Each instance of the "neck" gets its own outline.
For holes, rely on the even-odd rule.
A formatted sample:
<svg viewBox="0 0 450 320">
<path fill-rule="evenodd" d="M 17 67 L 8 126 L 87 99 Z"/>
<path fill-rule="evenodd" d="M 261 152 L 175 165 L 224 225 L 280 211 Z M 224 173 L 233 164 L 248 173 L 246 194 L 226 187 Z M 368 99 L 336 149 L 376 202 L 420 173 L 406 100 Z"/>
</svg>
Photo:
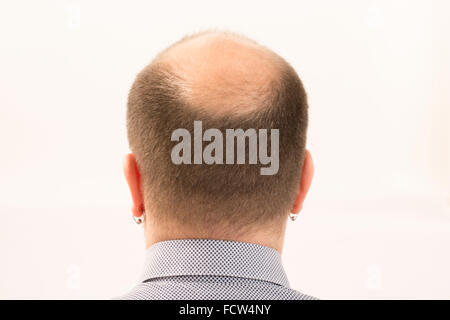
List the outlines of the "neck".
<svg viewBox="0 0 450 320">
<path fill-rule="evenodd" d="M 223 230 L 218 230 L 213 228 L 209 229 L 193 230 L 173 223 L 169 226 L 164 226 L 158 225 L 147 220 L 144 227 L 145 231 L 146 247 L 147 248 L 158 242 L 170 240 L 187 239 L 203 239 L 224 240 L 244 242 L 253 243 L 275 249 L 281 254 L 283 248 L 286 225 L 286 218 L 282 222 L 275 225 L 272 222 L 271 226 L 255 228 L 239 232 Z"/>
</svg>

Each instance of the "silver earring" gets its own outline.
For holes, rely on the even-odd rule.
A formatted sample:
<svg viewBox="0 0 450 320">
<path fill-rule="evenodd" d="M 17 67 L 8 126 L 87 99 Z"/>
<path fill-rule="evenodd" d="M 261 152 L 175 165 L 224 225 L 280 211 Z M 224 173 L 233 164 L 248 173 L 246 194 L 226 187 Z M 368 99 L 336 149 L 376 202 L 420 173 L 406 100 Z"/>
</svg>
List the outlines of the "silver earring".
<svg viewBox="0 0 450 320">
<path fill-rule="evenodd" d="M 141 216 L 137 217 L 133 215 L 132 216 L 134 220 L 136 223 L 137 224 L 142 224 L 145 220 L 145 211 L 143 211 Z"/>
<path fill-rule="evenodd" d="M 289 217 L 291 220 L 291 221 L 295 221 L 297 218 L 299 214 L 300 213 L 291 213 L 290 212 Z"/>
</svg>

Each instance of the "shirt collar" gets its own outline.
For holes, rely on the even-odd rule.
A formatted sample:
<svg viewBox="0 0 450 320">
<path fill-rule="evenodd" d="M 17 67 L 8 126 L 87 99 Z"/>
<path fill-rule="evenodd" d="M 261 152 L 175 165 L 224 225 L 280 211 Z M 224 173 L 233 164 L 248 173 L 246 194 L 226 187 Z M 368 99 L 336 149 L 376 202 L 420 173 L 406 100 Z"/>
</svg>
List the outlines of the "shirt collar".
<svg viewBox="0 0 450 320">
<path fill-rule="evenodd" d="M 221 240 L 201 239 L 185 239 L 181 240 L 173 240 L 158 242 L 147 249 L 145 264 L 142 281 L 161 277 L 199 275 L 236 277 L 266 281 L 274 283 L 289 288 L 289 283 L 283 267 L 280 254 L 275 249 L 251 243 Z"/>
</svg>

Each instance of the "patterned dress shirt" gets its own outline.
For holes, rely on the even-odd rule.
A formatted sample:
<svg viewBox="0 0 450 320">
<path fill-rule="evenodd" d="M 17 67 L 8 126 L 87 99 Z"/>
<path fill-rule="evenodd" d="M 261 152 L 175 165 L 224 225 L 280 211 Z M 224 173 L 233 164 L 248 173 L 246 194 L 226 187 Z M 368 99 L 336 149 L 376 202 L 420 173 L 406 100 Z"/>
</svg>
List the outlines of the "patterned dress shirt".
<svg viewBox="0 0 450 320">
<path fill-rule="evenodd" d="M 150 247 L 147 252 L 144 270 L 140 283 L 127 294 L 118 299 L 186 300 L 293 300 L 316 299 L 312 297 L 291 289 L 282 264 L 280 254 L 274 249 L 256 244 L 232 241 L 201 239 L 188 239 L 184 240 L 174 240 L 158 242 Z"/>
</svg>

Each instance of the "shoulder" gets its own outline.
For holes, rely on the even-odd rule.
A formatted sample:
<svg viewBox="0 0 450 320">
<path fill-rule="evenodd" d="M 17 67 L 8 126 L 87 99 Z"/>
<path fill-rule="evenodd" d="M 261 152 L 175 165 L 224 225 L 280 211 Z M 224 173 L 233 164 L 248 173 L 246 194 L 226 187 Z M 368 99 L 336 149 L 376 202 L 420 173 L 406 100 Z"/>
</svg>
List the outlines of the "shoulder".
<svg viewBox="0 0 450 320">
<path fill-rule="evenodd" d="M 193 283 L 174 283 L 169 281 L 164 283 L 158 282 L 142 283 L 133 288 L 131 291 L 114 299 L 121 300 L 214 300 L 227 300 L 231 299 L 242 300 L 317 300 L 317 298 L 283 286 L 275 285 L 242 285 L 230 284 L 226 285 L 222 284 L 209 282 L 192 284 Z"/>
</svg>

